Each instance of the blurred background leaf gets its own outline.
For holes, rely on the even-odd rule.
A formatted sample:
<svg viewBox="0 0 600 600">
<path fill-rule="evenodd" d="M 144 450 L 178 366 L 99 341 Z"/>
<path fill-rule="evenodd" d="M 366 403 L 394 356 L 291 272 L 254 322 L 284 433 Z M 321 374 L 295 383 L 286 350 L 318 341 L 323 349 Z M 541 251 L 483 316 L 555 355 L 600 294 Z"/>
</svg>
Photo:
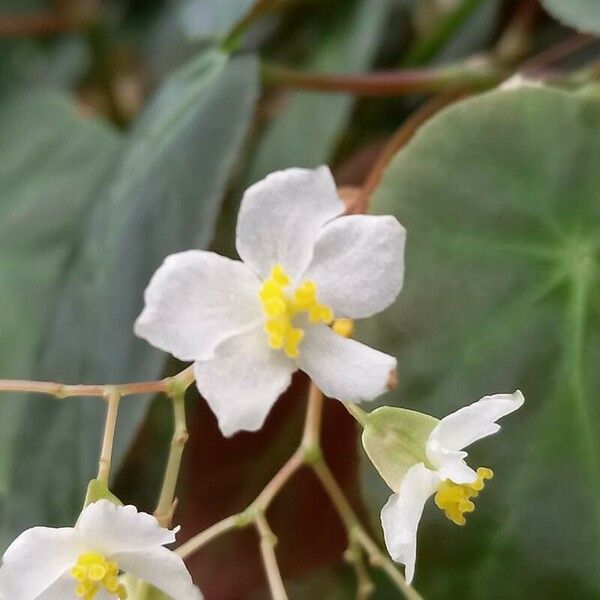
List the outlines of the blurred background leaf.
<svg viewBox="0 0 600 600">
<path fill-rule="evenodd" d="M 600 3 L 596 0 L 541 0 L 544 7 L 555 17 L 567 25 L 584 32 L 595 33 L 600 33 Z"/>
<path fill-rule="evenodd" d="M 599 445 L 600 411 L 597 399 L 600 347 L 600 206 L 598 202 L 600 146 L 600 103 L 597 97 L 526 87 L 519 90 L 494 92 L 453 106 L 431 120 L 393 161 L 373 199 L 376 212 L 394 213 L 407 228 L 407 279 L 400 301 L 381 318 L 370 320 L 362 329 L 371 342 L 400 357 L 400 385 L 393 402 L 441 416 L 488 393 L 523 390 L 527 400 L 524 410 L 504 423 L 501 434 L 478 445 L 472 452 L 473 465 L 491 465 L 497 477 L 477 502 L 478 507 L 463 530 L 452 526 L 430 505 L 421 532 L 416 584 L 426 597 L 510 598 L 599 597 L 600 587 L 596 565 L 600 544 L 600 460 Z M 377 511 L 390 493 L 381 488 Z"/>
<path fill-rule="evenodd" d="M 168 253 L 192 247 L 205 246 L 210 242 L 221 199 L 254 108 L 257 90 L 257 64 L 251 56 L 231 59 L 218 51 L 207 51 L 168 79 L 153 99 L 132 129 L 107 184 L 97 189 L 98 197 L 84 233 L 84 243 L 70 266 L 68 279 L 44 351 L 39 372 L 44 378 L 82 382 L 160 378 L 166 357 L 132 335 L 132 325 L 143 304 L 143 291 L 151 275 Z M 11 502 L 7 509 L 5 528 L 13 534 L 34 523 L 62 524 L 74 521 L 88 480 L 95 475 L 105 405 L 96 399 L 59 403 L 33 397 L 26 405 L 27 429 L 18 433 L 19 468 L 11 475 Z M 137 431 L 148 405 L 141 399 L 121 404 L 115 452 L 117 463 Z"/>
<path fill-rule="evenodd" d="M 0 277 L 2 291 L 0 306 L 0 371 L 5 378 L 35 377 L 37 359 L 57 303 L 60 288 L 74 250 L 81 238 L 79 222 L 89 208 L 94 192 L 113 163 L 120 145 L 118 135 L 102 123 L 77 115 L 75 106 L 70 98 L 60 93 L 15 97 L 0 104 L 0 244 L 2 254 Z M 22 419 L 24 408 L 24 396 L 11 394 L 0 397 L 0 498 L 3 504 L 7 493 L 9 469 L 14 463 L 13 447 L 16 435 L 26 422 Z"/>
</svg>

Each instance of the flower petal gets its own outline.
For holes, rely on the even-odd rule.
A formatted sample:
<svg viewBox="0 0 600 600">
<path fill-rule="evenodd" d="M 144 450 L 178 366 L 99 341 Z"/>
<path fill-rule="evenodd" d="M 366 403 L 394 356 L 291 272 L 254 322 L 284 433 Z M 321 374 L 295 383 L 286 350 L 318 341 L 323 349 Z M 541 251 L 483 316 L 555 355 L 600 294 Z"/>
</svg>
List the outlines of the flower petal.
<svg viewBox="0 0 600 600">
<path fill-rule="evenodd" d="M 398 494 L 393 494 L 382 510 L 381 517 L 386 546 L 393 560 L 405 565 L 405 574 L 408 584 L 413 580 L 416 558 L 417 529 L 426 502 L 440 484 L 440 478 L 435 472 L 426 468 L 423 463 L 418 463 L 409 470 L 402 482 Z"/>
<path fill-rule="evenodd" d="M 229 259 L 210 252 L 192 250 L 168 256 L 154 274 L 145 292 L 145 307 L 136 321 L 134 328 L 136 335 L 145 339 L 154 346 L 170 353 L 181 360 L 187 361 L 211 358 L 217 345 L 228 338 L 249 328 L 263 318 L 258 297 L 260 282 L 254 273 L 242 262 Z"/>
<path fill-rule="evenodd" d="M 100 500 L 87 506 L 81 513 L 76 526 L 86 547 L 101 553 L 108 557 L 118 552 L 141 550 L 160 546 L 174 542 L 176 530 L 169 530 L 160 526 L 155 517 L 146 513 L 139 512 L 135 506 L 119 506 L 106 500 Z"/>
<path fill-rule="evenodd" d="M 314 170 L 293 168 L 272 173 L 246 190 L 242 200 L 237 222 L 236 247 L 239 255 L 262 279 L 266 278 L 275 264 L 280 263 L 294 281 L 304 272 L 312 257 L 314 245 L 321 228 L 327 222 L 345 211 L 345 204 L 339 199 L 331 172 L 326 166 Z"/>
<path fill-rule="evenodd" d="M 317 285 L 318 300 L 330 307 L 337 317 L 360 318 L 368 317 L 382 310 L 393 302 L 402 288 L 404 269 L 405 230 L 393 216 L 378 216 L 352 215 L 338 218 L 326 225 L 316 243 L 312 262 L 301 279 L 313 280 Z"/>
<path fill-rule="evenodd" d="M 304 337 L 300 345 L 300 351 L 297 361 L 299 368 L 308 374 L 325 395 L 336 399 L 354 402 L 369 401 L 387 391 L 389 379 L 397 363 L 395 358 L 356 341 L 338 335 L 325 325 L 311 325 L 306 328 Z"/>
<path fill-rule="evenodd" d="M 254 431 L 260 428 L 274 403 L 289 385 L 292 373 L 297 369 L 296 364 L 281 351 L 272 349 L 268 346 L 266 335 L 261 327 L 229 339 L 218 347 L 212 360 L 195 362 L 196 384 L 201 394 L 207 401 L 218 420 L 221 432 L 228 437 L 241 430 Z"/>
<path fill-rule="evenodd" d="M 201 600 L 202 596 L 197 587 L 193 584 L 192 579 L 182 559 L 172 551 L 162 547 L 140 552 L 126 552 L 115 555 L 114 559 L 122 570 L 135 575 L 140 579 L 158 588 L 174 600 Z"/>
<path fill-rule="evenodd" d="M 500 427 L 495 421 L 519 408 L 524 404 L 524 396 L 519 390 L 511 394 L 499 394 L 486 397 L 443 418 L 432 432 L 429 439 L 427 452 L 429 457 L 430 448 L 435 453 L 442 451 L 456 452 L 465 448 L 476 441 L 499 431 Z"/>
<path fill-rule="evenodd" d="M 461 451 L 450 451 L 439 446 L 438 442 L 434 441 L 426 443 L 426 451 L 428 459 L 436 469 L 441 479 L 444 480 L 448 479 L 457 484 L 469 484 L 475 482 L 477 478 L 477 473 L 466 464 L 465 459 L 468 453 Z"/>
<path fill-rule="evenodd" d="M 25 531 L 9 546 L 3 557 L 2 573 L 3 585 L 6 589 L 6 598 L 12 600 L 33 600 L 49 588 L 67 571 L 74 565 L 78 557 L 84 550 L 79 534 L 74 528 L 61 528 L 35 527 Z"/>
</svg>

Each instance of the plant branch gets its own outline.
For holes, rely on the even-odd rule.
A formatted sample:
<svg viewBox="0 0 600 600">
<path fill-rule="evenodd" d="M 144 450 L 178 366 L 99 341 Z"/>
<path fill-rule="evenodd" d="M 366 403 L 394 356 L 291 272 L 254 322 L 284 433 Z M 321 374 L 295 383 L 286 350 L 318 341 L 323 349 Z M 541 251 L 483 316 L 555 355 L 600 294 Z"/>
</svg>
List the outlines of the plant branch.
<svg viewBox="0 0 600 600">
<path fill-rule="evenodd" d="M 168 459 L 158 503 L 154 515 L 162 527 L 170 527 L 177 502 L 175 495 L 184 449 L 189 437 L 186 421 L 185 396 L 187 386 L 178 386 L 168 394 L 172 404 L 174 419 L 174 431 L 171 442 Z"/>
<path fill-rule="evenodd" d="M 107 403 L 107 413 L 98 470 L 97 480 L 103 482 L 108 486 L 112 456 L 118 409 L 121 397 L 120 393 L 116 388 L 106 390 L 105 395 Z"/>
<path fill-rule="evenodd" d="M 180 557 L 185 558 L 193 554 L 210 542 L 220 536 L 232 530 L 244 527 L 253 522 L 246 517 L 245 513 L 237 513 L 223 519 L 191 538 L 174 550 Z"/>
<path fill-rule="evenodd" d="M 411 69 L 355 75 L 311 73 L 270 64 L 262 64 L 262 74 L 265 85 L 275 85 L 306 90 L 353 94 L 361 96 L 384 97 L 420 93 L 434 93 L 461 90 L 471 90 L 478 91 L 488 89 L 495 86 L 507 77 L 509 71 L 483 60 L 446 67 L 423 69 Z"/>
<path fill-rule="evenodd" d="M 261 555 L 267 578 L 271 594 L 273 600 L 289 600 L 287 596 L 275 554 L 275 547 L 277 543 L 277 539 L 270 527 L 262 511 L 258 511 L 254 519 L 254 522 L 260 538 L 260 545 Z"/>
<path fill-rule="evenodd" d="M 120 384 L 116 385 L 106 384 L 93 385 L 65 384 L 53 382 L 24 380 L 0 380 L 0 392 L 20 392 L 46 394 L 61 399 L 79 396 L 90 396 L 105 397 L 108 390 L 117 390 L 121 397 L 132 395 L 166 392 L 175 380 L 188 387 L 195 379 L 191 365 L 176 375 L 160 380 Z"/>
<path fill-rule="evenodd" d="M 380 549 L 363 528 L 340 487 L 325 461 L 321 460 L 313 463 L 312 468 L 324 487 L 347 530 L 350 544 L 356 542 L 364 549 L 369 557 L 371 564 L 384 570 L 391 580 L 408 600 L 423 600 L 419 593 L 409 585 L 389 558 Z"/>
<path fill-rule="evenodd" d="M 355 573 L 357 588 L 356 600 L 368 600 L 373 594 L 375 590 L 375 586 L 370 576 L 369 571 L 365 562 L 363 548 L 354 539 L 349 545 L 348 549 L 344 555 L 345 560 L 352 565 Z"/>
</svg>

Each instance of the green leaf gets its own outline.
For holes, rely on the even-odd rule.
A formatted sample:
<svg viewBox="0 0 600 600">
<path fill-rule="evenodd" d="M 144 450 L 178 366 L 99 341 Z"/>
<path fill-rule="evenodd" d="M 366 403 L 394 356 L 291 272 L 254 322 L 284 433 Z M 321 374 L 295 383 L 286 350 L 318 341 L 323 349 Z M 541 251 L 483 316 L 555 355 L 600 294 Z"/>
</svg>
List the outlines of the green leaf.
<svg viewBox="0 0 600 600">
<path fill-rule="evenodd" d="M 427 598 L 443 591 L 446 597 L 498 598 L 497 582 L 503 582 L 502 599 L 557 597 L 592 598 L 600 594 L 597 558 L 600 552 L 600 369 L 600 100 L 595 96 L 531 87 L 499 91 L 453 105 L 426 124 L 389 167 L 373 200 L 376 212 L 395 214 L 408 230 L 406 285 L 394 308 L 367 323 L 364 330 L 371 342 L 398 356 L 401 367 L 396 402 L 442 416 L 489 393 L 523 389 L 527 401 L 523 410 L 503 421 L 501 433 L 469 449 L 472 466 L 492 466 L 496 476 L 479 501 L 467 528 L 450 530 L 435 510 L 426 516 L 421 531 L 417 586 Z"/>
<path fill-rule="evenodd" d="M 0 252 L 2 256 L 0 269 L 0 375 L 7 378 L 26 378 L 36 376 L 35 364 L 49 320 L 56 306 L 59 290 L 72 254 L 81 236 L 80 223 L 90 204 L 94 191 L 103 179 L 119 147 L 119 140 L 113 131 L 97 121 L 79 117 L 70 98 L 53 93 L 16 97 L 0 105 Z M 22 425 L 24 396 L 15 394 L 5 394 L 0 397 L 0 498 L 4 499 L 8 485 L 9 468 L 16 458 L 13 453 L 16 434 Z"/>
<path fill-rule="evenodd" d="M 542 0 L 542 4 L 547 11 L 560 21 L 569 26 L 584 32 L 595 33 L 600 33 L 600 2 L 597 0 Z"/>
<path fill-rule="evenodd" d="M 166 355 L 133 336 L 132 326 L 143 305 L 143 292 L 153 272 L 168 253 L 209 245 L 222 196 L 253 112 L 258 91 L 256 58 L 250 56 L 230 57 L 212 50 L 193 60 L 167 80 L 136 123 L 109 183 L 102 191 L 87 226 L 85 243 L 73 264 L 43 357 L 41 376 L 62 381 L 114 383 L 159 378 L 163 372 Z M 28 427 L 20 437 L 19 453 L 20 467 L 14 475 L 9 526 L 13 532 L 33 523 L 68 523 L 81 505 L 87 481 L 95 475 L 105 412 L 104 403 L 93 398 L 52 404 L 31 400 L 27 408 Z M 136 433 L 147 409 L 147 398 L 133 397 L 121 402 L 113 463 L 115 468 Z"/>
<path fill-rule="evenodd" d="M 267 130 L 260 143 L 248 177 L 249 182 L 255 182 L 274 170 L 292 167 L 315 167 L 329 161 L 340 133 L 349 118 L 354 102 L 352 98 L 346 95 L 308 92 L 294 92 L 287 100 L 283 111 Z M 312 71 L 338 73 L 358 73 L 366 70 L 373 61 L 388 8 L 388 0 L 361 0 L 346 3 L 333 22 L 324 23 L 322 36 L 303 68 Z"/>
<path fill-rule="evenodd" d="M 438 419 L 422 413 L 395 407 L 384 406 L 373 411 L 366 417 L 362 438 L 363 446 L 372 463 L 390 488 L 398 493 L 402 480 L 410 468 L 420 462 L 430 465 L 426 453 L 426 443 L 430 434 L 438 423 Z"/>
</svg>

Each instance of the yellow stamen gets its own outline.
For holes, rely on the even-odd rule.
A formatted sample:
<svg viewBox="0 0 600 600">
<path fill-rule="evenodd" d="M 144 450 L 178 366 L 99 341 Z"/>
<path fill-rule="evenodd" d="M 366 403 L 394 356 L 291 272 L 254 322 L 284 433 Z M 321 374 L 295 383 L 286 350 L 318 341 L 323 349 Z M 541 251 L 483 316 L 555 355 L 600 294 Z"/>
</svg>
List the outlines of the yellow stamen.
<svg viewBox="0 0 600 600">
<path fill-rule="evenodd" d="M 352 319 L 342 318 L 334 321 L 332 325 L 332 330 L 337 334 L 343 337 L 348 338 L 352 336 L 354 328 L 354 323 Z"/>
<path fill-rule="evenodd" d="M 474 511 L 476 505 L 469 499 L 477 497 L 480 491 L 484 489 L 486 480 L 493 478 L 493 472 L 490 468 L 480 467 L 477 470 L 477 480 L 471 484 L 457 484 L 449 480 L 442 482 L 435 496 L 435 503 L 445 513 L 446 517 L 458 525 L 464 525 L 466 522 L 465 513 L 469 513 Z"/>
<path fill-rule="evenodd" d="M 113 561 L 107 561 L 105 557 L 101 554 L 96 552 L 87 552 L 80 555 L 76 563 L 72 568 L 70 572 L 72 576 L 76 581 L 75 594 L 84 600 L 93 600 L 98 592 L 103 588 L 110 594 L 114 596 L 119 600 L 126 600 L 127 596 L 127 591 L 124 585 L 120 583 L 118 578 L 119 568 L 117 564 Z"/>
<path fill-rule="evenodd" d="M 303 281 L 291 295 L 284 290 L 291 284 L 291 280 L 281 265 L 277 264 L 272 269 L 269 277 L 263 282 L 259 294 L 266 320 L 264 329 L 267 335 L 267 341 L 271 348 L 283 350 L 288 357 L 298 357 L 299 351 L 299 346 L 304 336 L 304 330 L 293 325 L 293 318 L 300 313 L 306 313 L 310 323 L 322 323 L 329 324 L 334 319 L 333 311 L 327 306 L 319 303 L 317 299 L 317 285 L 311 281 Z"/>
</svg>

